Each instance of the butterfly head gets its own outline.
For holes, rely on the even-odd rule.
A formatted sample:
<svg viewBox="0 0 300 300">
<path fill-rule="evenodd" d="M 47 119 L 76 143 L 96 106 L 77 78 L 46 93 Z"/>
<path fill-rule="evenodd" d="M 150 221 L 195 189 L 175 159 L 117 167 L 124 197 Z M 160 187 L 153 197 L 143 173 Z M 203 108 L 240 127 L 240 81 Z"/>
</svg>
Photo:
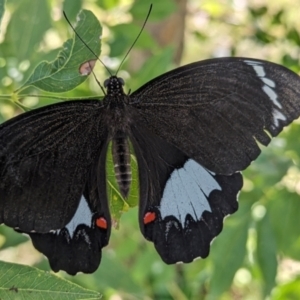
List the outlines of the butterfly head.
<svg viewBox="0 0 300 300">
<path fill-rule="evenodd" d="M 104 87 L 105 87 L 107 91 L 107 95 L 115 96 L 119 96 L 124 95 L 123 87 L 124 85 L 124 81 L 122 78 L 115 76 L 111 76 L 111 77 L 105 80 L 104 83 Z"/>
</svg>

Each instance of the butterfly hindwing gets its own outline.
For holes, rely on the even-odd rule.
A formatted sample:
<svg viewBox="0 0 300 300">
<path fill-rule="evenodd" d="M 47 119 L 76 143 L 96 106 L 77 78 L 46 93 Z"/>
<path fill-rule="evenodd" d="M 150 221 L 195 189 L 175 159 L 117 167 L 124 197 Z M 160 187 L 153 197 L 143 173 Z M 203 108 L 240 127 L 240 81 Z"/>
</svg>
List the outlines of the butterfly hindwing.
<svg viewBox="0 0 300 300">
<path fill-rule="evenodd" d="M 235 212 L 238 208 L 237 195 L 242 186 L 242 178 L 240 172 L 230 176 L 217 175 L 206 169 L 193 159 L 187 156 L 176 148 L 149 131 L 140 124 L 132 128 L 132 140 L 137 157 L 139 167 L 140 189 L 140 200 L 139 219 L 141 231 L 147 239 L 152 241 L 165 263 L 190 262 L 198 257 L 206 257 L 209 252 L 210 243 L 222 230 L 224 217 Z"/>
<path fill-rule="evenodd" d="M 48 257 L 51 268 L 55 271 L 64 270 L 68 273 L 74 275 L 78 272 L 91 273 L 97 269 L 101 260 L 101 249 L 108 244 L 111 226 L 111 220 L 107 200 L 106 187 L 105 164 L 107 145 L 101 152 L 99 161 L 94 163 L 89 174 L 85 188 L 76 211 L 71 220 L 64 228 L 43 234 L 39 233 L 29 233 L 34 246 Z"/>
<path fill-rule="evenodd" d="M 257 142 L 266 145 L 270 142 L 271 137 L 276 135 L 288 124 L 299 116 L 300 106 L 299 98 L 300 90 L 300 80 L 296 74 L 281 66 L 269 62 L 245 58 L 218 58 L 198 62 L 184 66 L 164 74 L 147 83 L 131 95 L 132 106 L 136 108 L 144 124 L 152 131 L 181 150 L 187 155 L 194 158 L 210 170 L 217 173 L 228 175 L 244 169 L 259 155 L 260 151 Z"/>
</svg>

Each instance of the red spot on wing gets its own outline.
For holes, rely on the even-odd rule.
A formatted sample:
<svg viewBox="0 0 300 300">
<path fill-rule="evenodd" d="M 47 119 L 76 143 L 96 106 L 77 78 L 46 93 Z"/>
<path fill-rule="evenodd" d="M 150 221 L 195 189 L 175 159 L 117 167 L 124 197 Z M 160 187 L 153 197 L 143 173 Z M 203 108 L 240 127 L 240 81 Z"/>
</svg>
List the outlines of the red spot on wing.
<svg viewBox="0 0 300 300">
<path fill-rule="evenodd" d="M 106 222 L 105 218 L 101 217 L 99 218 L 97 218 L 96 221 L 96 226 L 102 229 L 107 229 L 107 220 Z"/>
<path fill-rule="evenodd" d="M 144 220 L 144 224 L 147 224 L 152 222 L 156 219 L 156 215 L 155 212 L 147 212 L 144 217 L 143 222 Z"/>
</svg>

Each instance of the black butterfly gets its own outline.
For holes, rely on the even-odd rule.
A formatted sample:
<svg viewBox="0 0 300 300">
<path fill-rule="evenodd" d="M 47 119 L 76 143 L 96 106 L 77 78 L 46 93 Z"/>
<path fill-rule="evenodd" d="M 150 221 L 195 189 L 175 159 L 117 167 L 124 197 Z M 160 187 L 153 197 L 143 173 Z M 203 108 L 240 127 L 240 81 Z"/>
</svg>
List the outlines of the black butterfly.
<svg viewBox="0 0 300 300">
<path fill-rule="evenodd" d="M 71 101 L 47 106 L 15 117 L 0 126 L 0 222 L 29 234 L 35 247 L 47 256 L 54 271 L 63 270 L 73 275 L 80 271 L 90 273 L 98 268 L 101 258 L 101 248 L 108 244 L 111 228 L 111 220 L 107 198 L 105 165 L 108 143 L 112 140 L 113 158 L 117 180 L 122 196 L 127 197 L 131 183 L 129 140 L 133 146 L 138 164 L 140 193 L 139 208 L 139 218 L 140 228 L 145 238 L 153 242 L 159 254 L 166 263 L 189 262 L 208 255 L 211 241 L 221 232 L 224 217 L 235 212 L 238 208 L 237 195 L 242 187 L 242 177 L 239 172 L 247 167 L 260 153 L 258 143 L 265 145 L 287 125 L 300 115 L 300 80 L 298 76 L 284 67 L 265 61 L 246 58 L 218 58 L 189 64 L 155 78 L 130 95 L 123 93 L 123 80 L 113 75 L 104 83 L 107 93 L 103 100 Z"/>
</svg>

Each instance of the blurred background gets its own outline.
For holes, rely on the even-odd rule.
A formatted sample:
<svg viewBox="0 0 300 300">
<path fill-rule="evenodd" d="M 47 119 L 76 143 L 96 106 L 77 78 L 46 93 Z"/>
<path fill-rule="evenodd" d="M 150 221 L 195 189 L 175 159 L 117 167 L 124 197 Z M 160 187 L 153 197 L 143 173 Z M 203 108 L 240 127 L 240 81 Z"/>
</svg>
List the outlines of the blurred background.
<svg viewBox="0 0 300 300">
<path fill-rule="evenodd" d="M 122 0 L 7 0 L 0 31 L 0 122 L 4 121 L 21 112 L 20 106 L 16 105 L 14 91 L 24 83 L 38 63 L 44 60 L 51 61 L 55 59 L 62 44 L 73 34 L 62 14 L 63 9 L 73 23 L 81 8 L 92 10 L 103 26 L 101 59 L 112 72 L 116 71 L 140 30 L 152 2 L 154 6 L 143 33 L 123 64 L 118 75 L 124 78 L 127 90 L 134 90 L 156 76 L 181 65 L 208 58 L 228 56 L 239 56 L 263 59 L 281 64 L 300 74 L 300 8 L 298 0 L 170 0 L 158 1 L 142 0 L 138 1 Z M 165 266 L 151 244 L 145 240 L 139 230 L 136 207 L 123 214 L 118 230 L 113 230 L 109 246 L 104 248 L 101 266 L 94 274 L 71 277 L 62 272 L 58 274 L 84 287 L 101 292 L 104 299 L 174 299 L 178 300 L 193 299 L 300 299 L 300 130 L 299 121 L 295 121 L 292 125 L 285 129 L 244 173 L 244 186 L 239 198 L 239 211 L 226 219 L 223 231 L 213 243 L 209 258 L 185 265 Z M 50 270 L 48 263 L 34 248 L 27 238 L 4 226 L 0 226 L 0 260 L 15 262 L 36 266 L 44 270 Z M 62 97 L 104 96 L 92 75 L 86 81 L 75 89 L 62 94 Z M 57 101 L 49 98 L 24 97 L 18 100 L 27 108 L 35 108 Z M 109 76 L 104 67 L 99 62 L 94 69 L 101 83 Z M 30 87 L 26 93 L 44 93 Z"/>
</svg>

